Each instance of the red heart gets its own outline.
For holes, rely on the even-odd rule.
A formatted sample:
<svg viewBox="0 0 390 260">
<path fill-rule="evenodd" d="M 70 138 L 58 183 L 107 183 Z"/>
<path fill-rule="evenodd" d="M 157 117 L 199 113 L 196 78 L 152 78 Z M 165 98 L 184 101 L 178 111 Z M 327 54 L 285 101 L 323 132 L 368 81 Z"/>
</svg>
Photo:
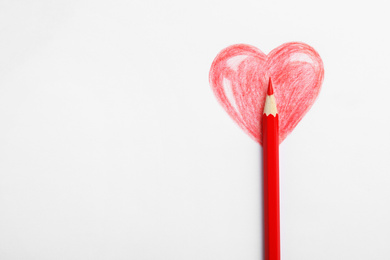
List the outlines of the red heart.
<svg viewBox="0 0 390 260">
<path fill-rule="evenodd" d="M 295 127 L 311 107 L 319 93 L 323 79 L 324 71 L 322 60 L 317 52 L 311 47 L 303 43 L 292 42 L 284 44 L 273 50 L 267 55 L 263 54 L 258 48 L 244 44 L 232 45 L 221 51 L 214 60 L 210 70 L 210 83 L 217 98 L 226 111 L 240 127 L 259 143 L 262 144 L 261 122 L 264 106 L 265 97 L 269 79 L 271 76 L 279 117 L 279 142 L 281 143 Z"/>
</svg>

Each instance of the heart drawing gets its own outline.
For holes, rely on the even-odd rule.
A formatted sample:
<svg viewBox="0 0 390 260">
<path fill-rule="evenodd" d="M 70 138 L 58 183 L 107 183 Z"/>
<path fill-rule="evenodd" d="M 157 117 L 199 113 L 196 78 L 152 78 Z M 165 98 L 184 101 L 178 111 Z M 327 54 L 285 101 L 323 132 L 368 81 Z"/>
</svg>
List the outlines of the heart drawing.
<svg viewBox="0 0 390 260">
<path fill-rule="evenodd" d="M 318 53 L 311 47 L 306 44 L 297 42 L 292 42 L 281 45 L 266 55 L 255 47 L 243 44 L 232 45 L 221 51 L 214 60 L 211 67 L 209 76 L 210 84 L 217 98 L 225 110 L 244 131 L 260 144 L 262 143 L 261 121 L 269 78 L 271 78 L 279 116 L 279 143 L 281 143 L 296 126 L 314 103 L 320 91 L 324 74 L 323 63 Z"/>
</svg>

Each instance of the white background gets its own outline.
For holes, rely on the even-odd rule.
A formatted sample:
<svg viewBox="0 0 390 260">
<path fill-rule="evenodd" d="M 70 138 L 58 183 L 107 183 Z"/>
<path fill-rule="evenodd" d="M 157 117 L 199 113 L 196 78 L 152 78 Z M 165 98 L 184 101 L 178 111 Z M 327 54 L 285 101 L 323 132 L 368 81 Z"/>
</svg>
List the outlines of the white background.
<svg viewBox="0 0 390 260">
<path fill-rule="evenodd" d="M 232 121 L 218 103 L 208 83 L 208 74 L 211 63 L 219 51 L 231 44 L 244 43 L 256 46 L 266 53 L 285 42 L 302 41 L 314 47 L 322 57 L 325 68 L 325 80 L 317 102 L 293 132 L 281 145 L 281 211 L 282 259 L 291 260 L 363 260 L 390 259 L 390 144 L 389 99 L 390 51 L 388 1 L 265 1 L 243 0 L 159 1 L 153 0 L 109 1 L 36 1 L 0 0 L 0 260 L 88 259 L 181 260 L 256 260 L 262 257 L 261 198 L 261 148 Z"/>
</svg>

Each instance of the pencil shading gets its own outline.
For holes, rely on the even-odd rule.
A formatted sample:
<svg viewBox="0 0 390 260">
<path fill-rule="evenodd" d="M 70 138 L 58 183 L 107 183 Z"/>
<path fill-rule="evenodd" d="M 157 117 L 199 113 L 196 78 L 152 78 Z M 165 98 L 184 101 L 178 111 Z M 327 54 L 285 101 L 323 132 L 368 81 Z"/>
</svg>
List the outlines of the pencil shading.
<svg viewBox="0 0 390 260">
<path fill-rule="evenodd" d="M 268 80 L 271 76 L 275 89 L 275 97 L 278 101 L 277 107 L 280 121 L 279 136 L 279 142 L 283 141 L 296 126 L 314 103 L 320 91 L 324 74 L 323 64 L 319 55 L 313 48 L 306 44 L 297 42 L 292 42 L 281 45 L 266 55 L 255 47 L 244 44 L 232 45 L 221 51 L 214 60 L 211 66 L 209 76 L 210 84 L 221 105 L 239 126 L 258 143 L 262 144 L 262 133 L 261 120 L 266 92 L 268 85 Z"/>
</svg>

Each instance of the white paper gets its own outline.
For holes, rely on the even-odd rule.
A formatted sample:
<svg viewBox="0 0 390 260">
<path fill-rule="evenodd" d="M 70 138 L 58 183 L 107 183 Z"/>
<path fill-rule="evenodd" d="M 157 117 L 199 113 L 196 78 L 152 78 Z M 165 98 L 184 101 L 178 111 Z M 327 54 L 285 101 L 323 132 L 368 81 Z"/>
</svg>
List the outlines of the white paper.
<svg viewBox="0 0 390 260">
<path fill-rule="evenodd" d="M 388 259 L 390 237 L 390 165 L 389 76 L 390 44 L 388 7 L 385 1 L 356 2 L 348 1 L 147 1 L 143 0 L 121 1 L 2 1 L 0 5 L 0 260 L 102 259 L 237 260 L 262 259 L 261 147 L 244 133 L 228 116 L 214 97 L 208 81 L 209 68 L 218 52 L 231 44 L 244 43 L 256 46 L 266 53 L 286 42 L 301 41 L 313 46 L 324 61 L 325 79 L 318 100 L 292 133 L 281 145 L 281 229 L 282 259 L 318 260 L 341 259 Z"/>
</svg>

